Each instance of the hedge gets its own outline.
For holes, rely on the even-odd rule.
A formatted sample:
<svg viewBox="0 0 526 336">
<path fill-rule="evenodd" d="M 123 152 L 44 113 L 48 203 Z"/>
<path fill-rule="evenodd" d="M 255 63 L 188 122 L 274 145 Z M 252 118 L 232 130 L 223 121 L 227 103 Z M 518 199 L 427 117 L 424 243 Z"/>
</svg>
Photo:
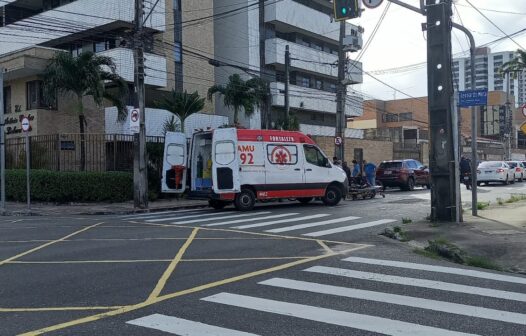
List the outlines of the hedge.
<svg viewBox="0 0 526 336">
<path fill-rule="evenodd" d="M 44 170 L 32 170 L 30 183 L 31 185 L 31 199 L 35 201 L 63 203 L 72 202 L 121 202 L 133 199 L 133 177 L 132 173 L 122 172 L 60 172 Z M 6 170 L 6 195 L 8 200 L 17 201 L 26 201 L 26 170 Z"/>
</svg>

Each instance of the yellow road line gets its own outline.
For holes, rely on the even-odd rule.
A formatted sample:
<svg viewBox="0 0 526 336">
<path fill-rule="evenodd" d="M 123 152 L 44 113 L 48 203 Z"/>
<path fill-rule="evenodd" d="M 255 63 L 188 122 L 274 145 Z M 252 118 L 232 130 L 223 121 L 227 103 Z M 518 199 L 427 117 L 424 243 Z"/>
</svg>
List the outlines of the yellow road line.
<svg viewBox="0 0 526 336">
<path fill-rule="evenodd" d="M 11 257 L 2 261 L 0 261 L 0 266 L 24 256 L 32 253 L 42 249 L 49 246 L 65 240 L 71 237 L 100 225 L 104 222 L 100 222 L 84 228 L 80 230 L 74 232 L 61 238 L 57 239 L 36 247 L 27 251 L 21 253 L 17 255 Z"/>
<path fill-rule="evenodd" d="M 62 242 L 78 242 L 101 241 L 150 241 L 177 240 L 184 240 L 189 239 L 186 237 L 147 237 L 143 238 L 105 238 L 67 239 Z M 196 238 L 193 240 L 279 240 L 283 238 L 263 237 L 203 237 L 201 238 Z M 54 240 L 46 239 L 41 240 L 6 240 L 4 241 L 0 240 L 0 244 L 9 243 L 24 243 L 49 242 Z"/>
<path fill-rule="evenodd" d="M 119 309 L 126 306 L 114 306 L 100 307 L 96 306 L 94 307 L 53 307 L 31 308 L 0 308 L 0 313 L 24 312 L 38 312 L 59 311 L 78 311 L 101 310 L 112 310 Z"/>
<path fill-rule="evenodd" d="M 171 275 L 182 258 L 185 252 L 190 245 L 197 234 L 200 228 L 195 228 L 192 232 L 187 240 L 180 249 L 159 280 L 157 284 L 151 293 L 146 301 L 151 301 L 159 296 L 167 281 Z"/>
<path fill-rule="evenodd" d="M 260 270 L 229 278 L 213 282 L 203 285 L 161 296 L 150 301 L 146 301 L 141 303 L 124 307 L 111 311 L 97 314 L 55 325 L 18 335 L 20 336 L 34 336 L 75 326 L 96 321 L 105 318 L 119 315 L 147 307 L 160 302 L 205 290 L 251 278 L 300 265 L 314 261 L 324 259 L 333 256 L 347 253 L 369 247 L 372 245 L 362 245 L 339 252 L 335 252 L 314 257 L 300 260 Z"/>
<path fill-rule="evenodd" d="M 320 240 L 317 240 L 317 243 L 328 253 L 333 253 L 332 249 L 331 249 L 326 245 L 324 241 Z"/>
<path fill-rule="evenodd" d="M 172 262 L 174 259 L 139 259 L 137 260 L 75 260 L 53 261 L 16 261 L 8 262 L 8 264 L 69 264 L 112 263 L 159 263 Z M 185 259 L 181 259 L 180 262 L 205 262 L 228 261 L 240 261 L 263 260 L 277 260 L 300 259 L 304 259 L 314 257 L 312 256 L 294 256 L 290 257 L 287 256 L 283 257 L 258 257 L 236 258 L 217 258 Z"/>
</svg>

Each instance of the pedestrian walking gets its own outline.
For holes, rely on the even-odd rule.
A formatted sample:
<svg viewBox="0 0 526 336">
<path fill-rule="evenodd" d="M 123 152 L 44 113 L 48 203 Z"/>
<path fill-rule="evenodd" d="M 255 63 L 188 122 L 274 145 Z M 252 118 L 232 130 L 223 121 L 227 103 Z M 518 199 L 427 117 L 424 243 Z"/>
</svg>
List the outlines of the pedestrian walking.
<svg viewBox="0 0 526 336">
<path fill-rule="evenodd" d="M 370 162 L 369 163 L 364 160 L 364 169 L 365 175 L 369 184 L 372 186 L 375 186 L 376 182 L 375 183 L 376 173 L 377 168 L 376 165 L 374 163 Z"/>
</svg>

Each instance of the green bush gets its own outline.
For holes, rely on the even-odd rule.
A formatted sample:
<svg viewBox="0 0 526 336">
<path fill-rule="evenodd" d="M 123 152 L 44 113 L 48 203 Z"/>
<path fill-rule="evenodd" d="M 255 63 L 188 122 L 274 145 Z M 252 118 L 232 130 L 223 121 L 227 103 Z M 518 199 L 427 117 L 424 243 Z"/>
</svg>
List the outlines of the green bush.
<svg viewBox="0 0 526 336">
<path fill-rule="evenodd" d="M 133 200 L 133 174 L 125 172 L 59 172 L 44 170 L 31 170 L 31 199 L 35 201 L 63 203 L 70 202 L 119 202 Z M 26 170 L 6 170 L 6 195 L 9 200 L 16 201 L 26 201 Z"/>
</svg>

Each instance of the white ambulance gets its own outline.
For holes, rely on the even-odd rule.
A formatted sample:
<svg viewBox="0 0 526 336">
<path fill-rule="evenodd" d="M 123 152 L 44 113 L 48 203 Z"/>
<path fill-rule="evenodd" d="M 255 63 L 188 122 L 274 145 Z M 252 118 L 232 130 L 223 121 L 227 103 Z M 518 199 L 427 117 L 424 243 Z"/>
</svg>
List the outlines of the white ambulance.
<svg viewBox="0 0 526 336">
<path fill-rule="evenodd" d="M 230 128 L 220 128 L 215 130 L 196 132 L 189 145 L 183 133 L 167 132 L 165 142 L 162 191 L 168 193 L 182 193 L 188 191 L 189 198 L 208 199 L 211 207 L 221 209 L 233 203 L 238 210 L 243 211 L 251 210 L 257 201 L 284 199 L 295 199 L 305 204 L 318 197 L 327 205 L 332 206 L 337 205 L 347 192 L 348 184 L 346 175 L 342 169 L 333 165 L 324 154 L 309 137 L 299 132 L 270 130 L 253 130 Z"/>
</svg>

